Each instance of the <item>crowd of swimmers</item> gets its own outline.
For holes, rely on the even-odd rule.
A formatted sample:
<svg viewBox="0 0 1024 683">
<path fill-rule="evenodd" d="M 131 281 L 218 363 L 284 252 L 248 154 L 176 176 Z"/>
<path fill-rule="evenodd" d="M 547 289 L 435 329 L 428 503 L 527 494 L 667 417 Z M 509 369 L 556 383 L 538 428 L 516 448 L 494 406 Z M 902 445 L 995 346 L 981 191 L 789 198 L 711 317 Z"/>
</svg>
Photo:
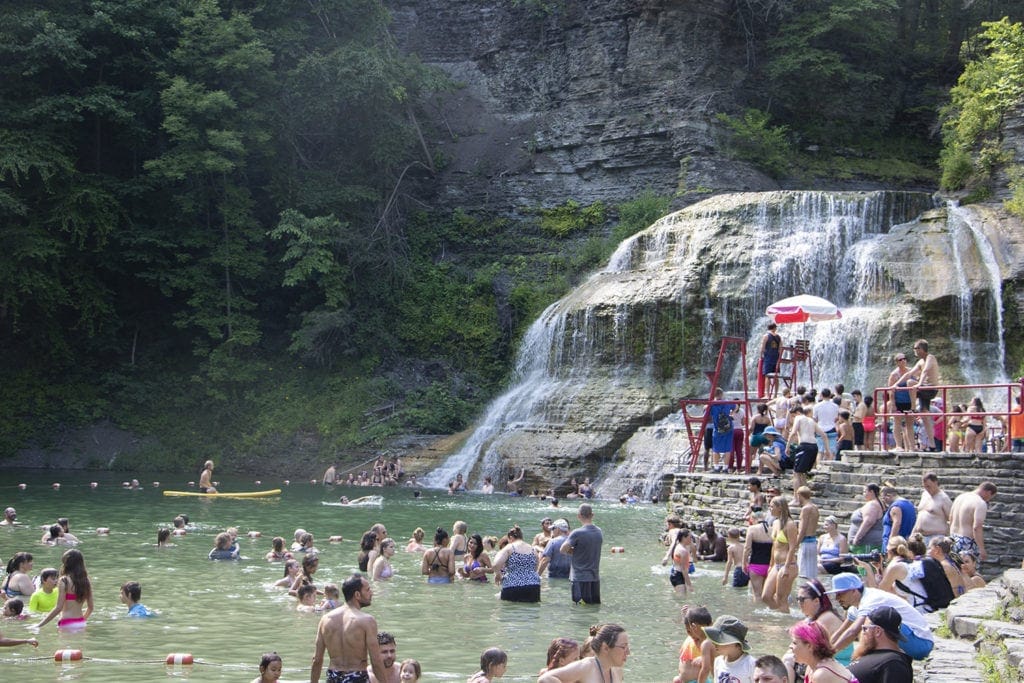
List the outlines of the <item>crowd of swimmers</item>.
<svg viewBox="0 0 1024 683">
<path fill-rule="evenodd" d="M 791 501 L 775 486 L 763 492 L 759 478 L 749 479 L 746 528 L 731 528 L 720 534 L 709 519 L 688 526 L 675 514 L 666 519 L 664 564 L 671 564 L 668 584 L 683 597 L 694 591 L 693 571 L 697 562 L 721 562 L 721 584 L 750 591 L 752 598 L 785 615 L 795 606 L 804 617 L 790 629 L 790 648 L 754 657 L 747 639 L 748 625 L 728 614 L 714 616 L 698 604 L 684 608 L 685 641 L 679 653 L 677 681 L 731 680 L 764 683 L 805 679 L 814 683 L 896 680 L 930 652 L 934 640 L 922 615 L 942 608 L 959 595 L 985 584 L 977 569 L 987 557 L 983 529 L 988 504 L 997 493 L 990 481 L 951 500 L 933 473 L 922 477 L 920 503 L 909 502 L 892 482 L 863 487 L 864 504 L 855 511 L 844 534 L 835 516 L 822 516 L 810 489 L 802 485 Z M 475 532 L 463 519 L 434 531 L 432 545 L 425 545 L 426 532 L 418 527 L 401 550 L 420 555 L 420 573 L 430 585 L 459 581 L 501 584 L 503 601 L 539 601 L 540 575 L 562 579 L 570 574 L 562 548 L 573 528 L 567 519 L 544 517 L 532 538 L 515 524 L 500 538 Z M 316 581 L 321 556 L 312 533 L 296 528 L 291 543 L 274 536 L 264 560 L 283 566 L 283 577 L 274 583 L 295 598 L 295 610 L 329 616 L 368 605 L 373 584 L 390 579 L 397 572 L 391 561 L 400 548 L 383 523 L 375 523 L 361 535 L 356 563 L 360 571 L 340 585 Z M 9 559 L 2 585 L 5 618 L 25 618 L 26 612 L 40 615 L 39 629 L 55 620 L 60 629 L 83 628 L 93 610 L 93 593 L 83 554 L 74 546 L 63 553 L 60 569 L 47 568 L 35 574 L 32 555 L 22 550 Z M 620 624 L 594 626 L 589 639 L 563 634 L 553 640 L 538 678 L 539 683 L 584 680 L 622 680 L 629 651 L 629 636 Z M 419 662 L 396 660 L 393 635 L 379 632 L 391 640 L 367 651 L 364 658 L 387 670 L 384 681 L 417 680 L 422 674 Z M 483 683 L 503 676 L 509 658 L 500 648 L 487 648 L 470 682 Z M 214 560 L 239 559 L 238 529 L 219 531 L 209 557 Z M 142 603 L 142 585 L 130 580 L 123 583 L 119 597 L 131 616 L 154 616 Z M 158 545 L 189 532 L 189 519 L 183 513 L 158 532 Z M 278 680 L 281 658 L 270 652 L 260 663 L 260 681 Z M 48 526 L 41 542 L 71 536 L 67 519 Z M 38 645 L 37 639 L 0 638 L 0 645 Z M 17 525 L 16 511 L 9 507 L 1 524 Z M 593 509 L 580 505 L 580 523 L 586 525 Z"/>
</svg>

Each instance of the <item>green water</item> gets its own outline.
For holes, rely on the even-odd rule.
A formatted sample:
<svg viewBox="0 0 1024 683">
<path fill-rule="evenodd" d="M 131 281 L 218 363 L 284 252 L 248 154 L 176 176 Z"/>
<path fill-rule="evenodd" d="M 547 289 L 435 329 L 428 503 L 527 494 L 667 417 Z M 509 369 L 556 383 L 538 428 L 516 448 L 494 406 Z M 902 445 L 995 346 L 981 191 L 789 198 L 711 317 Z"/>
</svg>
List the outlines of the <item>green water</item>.
<svg viewBox="0 0 1024 683">
<path fill-rule="evenodd" d="M 27 646 L 0 649 L 4 681 L 150 681 L 176 677 L 199 681 L 250 681 L 256 674 L 260 653 L 275 649 L 284 659 L 284 681 L 307 680 L 318 615 L 296 613 L 294 599 L 269 584 L 282 576 L 282 566 L 262 560 L 276 534 L 290 539 L 297 526 L 313 532 L 322 555 L 316 583 L 341 582 L 355 569 L 359 535 L 379 520 L 399 542 L 394 578 L 375 587 L 371 615 L 397 638 L 399 660 L 412 656 L 422 663 L 425 681 L 463 681 L 477 669 L 479 653 L 488 646 L 501 646 L 511 655 L 505 680 L 535 680 L 551 638 L 563 636 L 585 639 L 589 625 L 609 620 L 625 625 L 633 648 L 624 674 L 628 681 L 669 681 L 675 673 L 677 652 L 683 638 L 679 609 L 685 600 L 673 596 L 657 539 L 666 511 L 663 506 L 626 507 L 597 501 L 595 521 L 606 533 L 601 569 L 603 605 L 577 607 L 570 602 L 568 581 L 544 580 L 540 605 L 502 604 L 493 583 L 428 586 L 419 572 L 420 555 L 404 554 L 404 546 L 416 525 L 431 531 L 464 519 L 472 532 L 499 535 L 518 522 L 529 540 L 539 529 L 540 518 L 560 512 L 537 500 L 471 494 L 454 497 L 430 490 L 415 500 L 408 489 L 327 489 L 307 483 L 286 485 L 280 498 L 256 500 L 212 500 L 163 497 L 162 489 L 186 489 L 182 475 L 140 476 L 144 490 L 122 490 L 122 475 L 6 471 L 0 483 L 0 507 L 16 506 L 21 528 L 0 528 L 0 555 L 5 563 L 18 550 L 34 554 L 34 574 L 49 566 L 58 567 L 63 549 L 40 545 L 41 529 L 62 515 L 71 518 L 71 531 L 79 536 L 93 585 L 96 609 L 84 632 L 59 632 L 53 622 L 41 630 L 37 651 Z M 720 566 L 710 565 L 694 579 L 696 592 L 685 601 L 708 605 L 714 616 L 728 611 L 748 621 L 755 654 L 784 651 L 784 631 L 795 619 L 755 608 L 743 590 L 720 587 Z M 228 526 L 239 527 L 243 562 L 213 562 L 206 559 L 216 533 Z M 153 619 L 127 619 L 118 598 L 120 584 L 130 579 L 143 584 L 143 604 L 161 613 Z M 187 513 L 196 529 L 171 548 L 155 549 L 156 533 L 179 513 Z M 342 495 L 383 494 L 382 507 L 346 508 L 321 505 Z M 220 476 L 223 492 L 279 487 L 282 482 L 266 481 L 261 485 Z M 38 617 L 23 621 L 4 621 L 0 627 L 7 637 L 28 637 Z M 198 664 L 176 670 L 163 665 L 167 653 L 191 652 Z M 82 650 L 86 660 L 72 664 L 54 664 L 53 652 L 64 647 Z M 579 525 L 570 507 L 561 511 L 574 528 Z M 93 533 L 98 525 L 111 528 L 109 537 Z M 329 535 L 344 535 L 343 544 L 327 543 Z M 262 539 L 246 538 L 249 530 L 262 531 Z M 626 548 L 622 555 L 607 552 L 612 545 Z M 49 487 L 57 479 L 63 484 L 58 492 Z M 152 488 L 153 479 L 160 479 L 162 490 Z"/>
</svg>

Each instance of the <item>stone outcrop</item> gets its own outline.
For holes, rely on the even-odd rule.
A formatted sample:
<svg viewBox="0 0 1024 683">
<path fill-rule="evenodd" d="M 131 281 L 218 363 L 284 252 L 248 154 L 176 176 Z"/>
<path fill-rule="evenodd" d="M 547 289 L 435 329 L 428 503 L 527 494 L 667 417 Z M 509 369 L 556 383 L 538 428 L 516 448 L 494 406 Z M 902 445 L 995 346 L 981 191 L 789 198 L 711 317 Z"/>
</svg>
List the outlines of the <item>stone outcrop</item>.
<svg viewBox="0 0 1024 683">
<path fill-rule="evenodd" d="M 954 601 L 945 612 L 945 622 L 955 638 L 964 639 L 970 642 L 969 648 L 965 648 L 965 658 L 980 653 L 985 663 L 988 676 L 983 680 L 1016 681 L 1024 680 L 1024 570 L 1014 569 L 1006 572 L 997 580 Z M 955 667 L 951 667 L 950 676 L 941 680 L 951 682 L 969 680 L 955 677 Z M 930 682 L 939 678 L 928 678 Z"/>
<path fill-rule="evenodd" d="M 557 485 L 634 457 L 652 463 L 651 472 L 681 449 L 678 397 L 708 394 L 704 370 L 714 368 L 721 336 L 748 338 L 746 366 L 752 376 L 767 304 L 797 293 L 815 293 L 842 306 L 843 320 L 782 331 L 785 337 L 808 334 L 817 385 L 840 382 L 869 391 L 885 381 L 892 349 L 909 349 L 919 336 L 931 339 L 946 382 L 990 382 L 999 376 L 1003 339 L 1021 339 L 1016 296 L 1002 297 L 1003 281 L 1014 282 L 1024 269 L 1024 248 L 1019 227 L 989 211 L 934 206 L 931 196 L 912 193 L 774 192 L 720 195 L 666 216 L 622 245 L 605 268 L 546 311 L 523 340 L 515 386 L 492 406 L 481 427 L 445 476 L 474 470 L 496 476 L 525 466 L 531 485 Z M 728 390 L 741 389 L 739 356 L 726 357 L 720 385 Z"/>
<path fill-rule="evenodd" d="M 427 109 L 423 126 L 428 146 L 441 165 L 436 204 L 503 211 L 538 205 L 550 206 L 567 200 L 620 202 L 647 188 L 669 195 L 698 188 L 730 191 L 774 189 L 778 185 L 746 164 L 730 161 L 715 150 L 715 112 L 736 110 L 735 91 L 744 73 L 745 49 L 732 43 L 731 1 L 725 0 L 561 0 L 557 3 L 429 0 L 389 0 L 393 34 L 399 47 L 445 72 L 454 85 Z"/>
</svg>

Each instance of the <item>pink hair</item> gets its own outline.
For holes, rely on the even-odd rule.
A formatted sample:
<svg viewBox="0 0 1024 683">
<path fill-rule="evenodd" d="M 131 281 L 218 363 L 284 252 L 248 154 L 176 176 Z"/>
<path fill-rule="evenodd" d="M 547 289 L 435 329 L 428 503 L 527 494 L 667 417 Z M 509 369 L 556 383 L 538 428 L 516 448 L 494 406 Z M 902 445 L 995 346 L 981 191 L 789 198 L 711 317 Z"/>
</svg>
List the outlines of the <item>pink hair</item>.
<svg viewBox="0 0 1024 683">
<path fill-rule="evenodd" d="M 814 655 L 818 659 L 827 659 L 833 657 L 836 651 L 831 645 L 829 634 L 821 624 L 817 622 L 805 622 L 796 623 L 790 630 L 791 636 L 807 643 L 811 648 Z"/>
</svg>

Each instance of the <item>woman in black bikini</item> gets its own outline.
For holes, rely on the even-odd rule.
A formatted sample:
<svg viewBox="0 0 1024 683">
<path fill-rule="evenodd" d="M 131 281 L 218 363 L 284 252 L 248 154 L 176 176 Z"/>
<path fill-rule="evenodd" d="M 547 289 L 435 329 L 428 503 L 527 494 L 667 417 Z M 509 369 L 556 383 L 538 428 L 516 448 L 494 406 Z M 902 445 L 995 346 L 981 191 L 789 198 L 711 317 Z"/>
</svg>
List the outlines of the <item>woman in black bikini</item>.
<svg viewBox="0 0 1024 683">
<path fill-rule="evenodd" d="M 434 547 L 424 552 L 421 567 L 421 573 L 428 576 L 427 582 L 432 584 L 451 583 L 455 574 L 455 567 L 454 554 L 448 546 L 450 539 L 448 532 L 438 526 L 434 539 Z"/>
</svg>

